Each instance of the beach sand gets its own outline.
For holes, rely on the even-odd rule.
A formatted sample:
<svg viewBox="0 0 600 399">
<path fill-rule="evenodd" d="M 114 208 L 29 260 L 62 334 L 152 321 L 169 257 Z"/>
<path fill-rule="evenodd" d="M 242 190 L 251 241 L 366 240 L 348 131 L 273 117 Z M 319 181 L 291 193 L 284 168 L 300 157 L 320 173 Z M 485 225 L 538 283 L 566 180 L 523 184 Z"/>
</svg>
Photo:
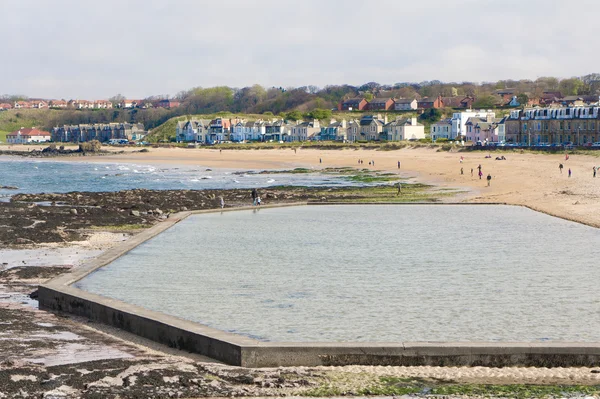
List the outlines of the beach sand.
<svg viewBox="0 0 600 399">
<path fill-rule="evenodd" d="M 130 152 L 108 156 L 67 158 L 69 161 L 134 163 L 145 164 L 199 165 L 211 168 L 250 169 L 258 170 L 269 169 L 290 169 L 301 167 L 318 169 L 329 167 L 358 167 L 397 173 L 402 177 L 413 178 L 420 182 L 434 185 L 441 189 L 452 188 L 463 190 L 464 194 L 457 197 L 457 201 L 522 205 L 544 213 L 600 228 L 600 176 L 593 179 L 592 166 L 600 166 L 600 150 L 597 157 L 590 155 L 570 155 L 566 161 L 564 154 L 538 154 L 511 152 L 491 152 L 492 158 L 485 158 L 488 153 L 483 151 L 463 152 L 445 152 L 424 148 L 408 148 L 393 151 L 357 150 L 352 149 L 332 150 L 300 149 L 295 153 L 292 149 L 268 150 L 235 150 L 164 148 L 151 148 L 148 153 Z M 483 179 L 478 179 L 478 165 L 482 165 Z M 486 175 L 492 175 L 491 186 L 487 187 Z M 506 160 L 494 160 L 498 155 L 505 155 Z M 561 174 L 558 167 L 562 162 L 564 169 Z M 376 166 L 369 166 L 368 161 L 374 161 Z M 365 162 L 359 166 L 358 159 Z M 402 168 L 396 167 L 399 160 Z M 569 168 L 573 176 L 568 177 Z M 464 174 L 459 173 L 462 166 Z M 465 159 L 460 162 L 461 155 Z"/>
</svg>

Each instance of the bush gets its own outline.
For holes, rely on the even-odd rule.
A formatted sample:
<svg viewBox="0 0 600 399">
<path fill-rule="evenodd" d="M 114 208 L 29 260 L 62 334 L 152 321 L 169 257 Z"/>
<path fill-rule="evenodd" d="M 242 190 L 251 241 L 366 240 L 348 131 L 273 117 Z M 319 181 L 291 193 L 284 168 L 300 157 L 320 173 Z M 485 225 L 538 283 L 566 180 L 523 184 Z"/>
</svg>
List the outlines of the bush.
<svg viewBox="0 0 600 399">
<path fill-rule="evenodd" d="M 447 138 L 438 138 L 434 141 L 437 143 L 445 143 L 449 141 L 449 139 Z"/>
<path fill-rule="evenodd" d="M 98 152 L 101 148 L 101 143 L 97 140 L 92 140 L 92 141 L 81 143 L 79 145 L 79 151 L 84 152 Z"/>
</svg>

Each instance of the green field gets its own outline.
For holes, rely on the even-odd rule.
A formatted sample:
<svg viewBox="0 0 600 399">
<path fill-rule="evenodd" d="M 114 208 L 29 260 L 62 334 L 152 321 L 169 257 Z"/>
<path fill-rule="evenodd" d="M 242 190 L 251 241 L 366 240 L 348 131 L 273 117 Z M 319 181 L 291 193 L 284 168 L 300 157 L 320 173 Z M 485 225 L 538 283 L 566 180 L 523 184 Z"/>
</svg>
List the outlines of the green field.
<svg viewBox="0 0 600 399">
<path fill-rule="evenodd" d="M 4 144 L 5 142 L 6 144 L 6 135 L 10 132 L 2 131 L 0 129 L 0 142 Z"/>
</svg>

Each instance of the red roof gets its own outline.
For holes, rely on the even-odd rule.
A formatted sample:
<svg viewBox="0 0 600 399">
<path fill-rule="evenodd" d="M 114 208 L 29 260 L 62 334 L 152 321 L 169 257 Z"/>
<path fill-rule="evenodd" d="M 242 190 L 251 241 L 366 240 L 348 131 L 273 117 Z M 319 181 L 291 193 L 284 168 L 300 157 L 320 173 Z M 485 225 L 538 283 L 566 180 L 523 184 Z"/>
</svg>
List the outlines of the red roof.
<svg viewBox="0 0 600 399">
<path fill-rule="evenodd" d="M 44 131 L 42 131 L 36 128 L 24 128 L 13 132 L 7 135 L 15 136 L 19 133 L 19 131 L 22 136 L 51 136 L 50 132 Z"/>
</svg>

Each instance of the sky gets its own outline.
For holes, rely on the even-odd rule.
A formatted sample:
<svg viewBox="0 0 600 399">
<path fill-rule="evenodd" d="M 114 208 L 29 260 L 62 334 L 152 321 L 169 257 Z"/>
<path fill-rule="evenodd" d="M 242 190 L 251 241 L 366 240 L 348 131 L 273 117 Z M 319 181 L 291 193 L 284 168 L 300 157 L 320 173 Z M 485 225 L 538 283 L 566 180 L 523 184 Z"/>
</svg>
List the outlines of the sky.
<svg viewBox="0 0 600 399">
<path fill-rule="evenodd" d="M 600 71 L 600 54 L 597 42 L 597 17 L 600 12 L 600 1 L 596 0 L 477 0 L 118 0 L 85 1 L 77 0 L 0 0 L 0 94 L 22 94 L 32 97 L 74 99 L 99 99 L 121 94 L 129 98 L 142 98 L 154 95 L 174 95 L 183 90 L 221 85 L 243 87 L 258 84 L 267 87 L 346 84 L 357 85 L 373 81 L 384 84 L 430 80 L 479 82 L 506 79 L 535 79 L 542 76 L 572 77 Z"/>
</svg>

